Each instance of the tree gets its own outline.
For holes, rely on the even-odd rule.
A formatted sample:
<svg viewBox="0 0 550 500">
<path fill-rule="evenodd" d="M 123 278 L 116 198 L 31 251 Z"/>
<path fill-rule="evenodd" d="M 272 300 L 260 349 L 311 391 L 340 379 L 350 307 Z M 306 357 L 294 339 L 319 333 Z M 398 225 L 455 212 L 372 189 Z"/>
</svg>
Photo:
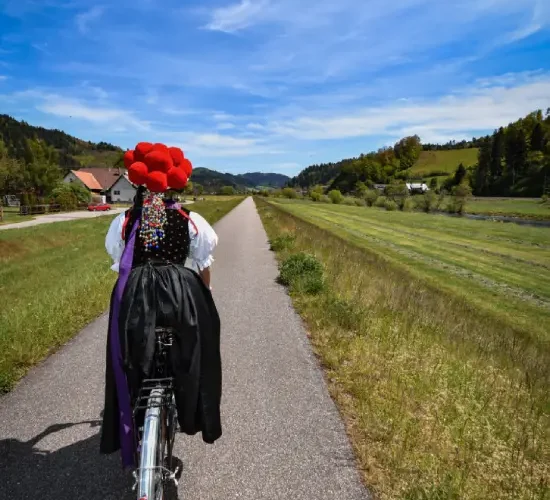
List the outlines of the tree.
<svg viewBox="0 0 550 500">
<path fill-rule="evenodd" d="M 436 191 L 438 188 L 438 182 L 436 177 L 432 177 L 434 178 L 431 178 L 429 188 L 431 189 L 429 190 Z"/>
<path fill-rule="evenodd" d="M 543 128 L 541 123 L 539 121 L 535 126 L 531 135 L 531 139 L 530 143 L 532 151 L 543 151 L 545 144 L 545 137 Z"/>
<path fill-rule="evenodd" d="M 395 144 L 394 149 L 395 156 L 400 160 L 400 169 L 404 170 L 412 167 L 418 158 L 422 149 L 421 141 L 418 135 L 405 137 Z"/>
<path fill-rule="evenodd" d="M 462 163 L 460 163 L 455 173 L 454 178 L 454 184 L 456 185 L 460 185 L 463 181 L 467 175 L 467 171 L 465 167 Z"/>
<path fill-rule="evenodd" d="M 505 151 L 507 169 L 512 175 L 512 184 L 516 184 L 516 176 L 523 173 L 526 169 L 528 151 L 528 147 L 526 135 L 523 129 L 518 127 L 510 127 L 506 135 L 506 153 Z"/>
<path fill-rule="evenodd" d="M 193 188 L 194 192 L 198 195 L 202 195 L 204 191 L 204 187 L 200 184 L 196 183 L 194 183 Z"/>
<path fill-rule="evenodd" d="M 491 140 L 486 139 L 479 150 L 478 157 L 478 164 L 475 170 L 474 183 L 476 194 L 482 195 L 486 194 L 491 170 L 493 145 Z M 458 169 L 455 178 L 456 181 L 458 174 Z M 459 180 L 456 184 L 460 184 Z M 465 174 L 465 168 L 464 170 L 464 176 Z"/>
<path fill-rule="evenodd" d="M 502 127 L 493 135 L 490 166 L 490 174 L 493 181 L 502 175 L 503 171 L 502 166 L 502 160 L 504 156 L 505 150 L 505 135 Z"/>
<path fill-rule="evenodd" d="M 193 194 L 194 184 L 192 181 L 188 181 L 184 189 L 184 193 L 187 195 L 189 195 Z"/>
<path fill-rule="evenodd" d="M 225 186 L 221 188 L 221 194 L 224 195 L 228 196 L 233 195 L 235 194 L 235 190 L 233 186 Z"/>
</svg>

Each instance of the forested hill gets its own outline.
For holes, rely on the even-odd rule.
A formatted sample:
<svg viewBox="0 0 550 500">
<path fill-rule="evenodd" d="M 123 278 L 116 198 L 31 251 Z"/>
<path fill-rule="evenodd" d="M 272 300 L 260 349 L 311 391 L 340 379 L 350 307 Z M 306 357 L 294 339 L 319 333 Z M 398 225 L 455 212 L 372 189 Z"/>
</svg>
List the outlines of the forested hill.
<svg viewBox="0 0 550 500">
<path fill-rule="evenodd" d="M 0 139 L 7 149 L 9 156 L 25 163 L 32 161 L 32 148 L 29 142 L 39 140 L 54 148 L 57 152 L 59 166 L 64 170 L 86 166 L 112 166 L 120 155 L 122 149 L 106 142 L 94 143 L 76 138 L 59 130 L 33 126 L 23 121 L 19 121 L 7 115 L 0 115 Z"/>
<path fill-rule="evenodd" d="M 242 188 L 275 187 L 283 187 L 290 179 L 289 177 L 281 174 L 271 173 L 265 173 L 259 172 L 236 175 L 228 173 L 223 173 L 213 170 L 205 168 L 197 168 L 193 170 L 192 180 L 194 183 L 199 184 L 210 190 L 220 188 L 224 186 L 232 186 L 237 189 Z"/>
<path fill-rule="evenodd" d="M 451 189 L 456 182 L 469 184 L 476 195 L 537 197 L 550 191 L 550 107 L 544 115 L 540 109 L 495 131 L 492 135 L 461 142 L 452 141 L 445 144 L 422 144 L 418 136 L 405 137 L 392 146 L 335 163 L 312 165 L 289 181 L 289 186 L 309 188 L 315 185 L 320 185 L 350 193 L 365 184 L 379 183 L 383 184 L 420 178 L 430 179 L 432 186 L 443 186 Z"/>
</svg>

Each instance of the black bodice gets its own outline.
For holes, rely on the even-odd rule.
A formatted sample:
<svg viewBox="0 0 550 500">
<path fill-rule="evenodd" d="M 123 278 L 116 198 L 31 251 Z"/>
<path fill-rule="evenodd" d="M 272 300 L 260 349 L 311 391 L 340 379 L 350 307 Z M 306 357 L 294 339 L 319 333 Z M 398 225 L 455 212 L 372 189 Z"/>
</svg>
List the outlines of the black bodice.
<svg viewBox="0 0 550 500">
<path fill-rule="evenodd" d="M 184 264 L 189 254 L 190 239 L 189 236 L 189 220 L 176 210 L 167 208 L 166 213 L 167 218 L 164 230 L 165 234 L 164 238 L 160 243 L 159 248 L 146 250 L 140 237 L 139 226 L 136 235 L 133 260 L 133 268 L 144 264 L 151 261 L 165 263 Z M 134 211 L 130 217 L 126 233 L 128 236 L 136 217 L 140 216 L 141 211 Z M 188 211 L 181 209 L 188 215 Z"/>
</svg>

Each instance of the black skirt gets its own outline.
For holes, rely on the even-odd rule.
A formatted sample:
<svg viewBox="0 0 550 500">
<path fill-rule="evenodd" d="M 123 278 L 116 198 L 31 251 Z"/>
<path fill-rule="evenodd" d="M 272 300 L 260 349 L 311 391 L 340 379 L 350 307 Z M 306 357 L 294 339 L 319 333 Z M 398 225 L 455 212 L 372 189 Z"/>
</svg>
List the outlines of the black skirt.
<svg viewBox="0 0 550 500">
<path fill-rule="evenodd" d="M 220 412 L 222 388 L 222 375 L 220 347 L 220 319 L 210 291 L 196 272 L 181 265 L 148 263 L 132 269 L 123 293 L 119 317 L 119 337 L 126 376 L 131 399 L 135 399 L 143 379 L 151 377 L 154 359 L 156 327 L 171 327 L 174 332 L 173 344 L 169 351 L 172 370 L 179 424 L 182 432 L 192 435 L 201 431 L 204 442 L 213 443 L 222 435 Z M 120 449 L 119 436 L 118 404 L 111 359 L 107 354 L 106 373 L 105 402 L 100 450 L 103 453 L 111 453 Z"/>
</svg>

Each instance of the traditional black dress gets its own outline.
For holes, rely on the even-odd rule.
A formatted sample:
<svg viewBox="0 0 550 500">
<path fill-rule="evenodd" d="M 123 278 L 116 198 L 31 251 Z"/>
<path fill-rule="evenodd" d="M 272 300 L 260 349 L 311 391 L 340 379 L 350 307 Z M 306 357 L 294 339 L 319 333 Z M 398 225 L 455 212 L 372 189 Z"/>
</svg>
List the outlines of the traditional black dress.
<svg viewBox="0 0 550 500">
<path fill-rule="evenodd" d="M 138 393 L 142 380 L 151 376 L 155 343 L 155 330 L 157 326 L 172 327 L 175 333 L 171 354 L 178 419 L 181 431 L 191 435 L 201 431 L 204 442 L 213 443 L 221 436 L 220 408 L 222 385 L 220 346 L 220 319 L 210 291 L 196 272 L 185 266 L 190 246 L 189 226 L 190 222 L 189 213 L 176 204 L 167 204 L 165 236 L 158 249 L 145 250 L 138 231 L 142 209 L 133 209 L 127 213 L 123 234 L 125 245 L 120 261 L 119 276 L 111 297 L 106 366 L 105 401 L 100 447 L 101 453 L 112 453 L 120 449 L 124 467 L 135 466 L 135 438 L 132 421 L 132 404 Z"/>
</svg>

